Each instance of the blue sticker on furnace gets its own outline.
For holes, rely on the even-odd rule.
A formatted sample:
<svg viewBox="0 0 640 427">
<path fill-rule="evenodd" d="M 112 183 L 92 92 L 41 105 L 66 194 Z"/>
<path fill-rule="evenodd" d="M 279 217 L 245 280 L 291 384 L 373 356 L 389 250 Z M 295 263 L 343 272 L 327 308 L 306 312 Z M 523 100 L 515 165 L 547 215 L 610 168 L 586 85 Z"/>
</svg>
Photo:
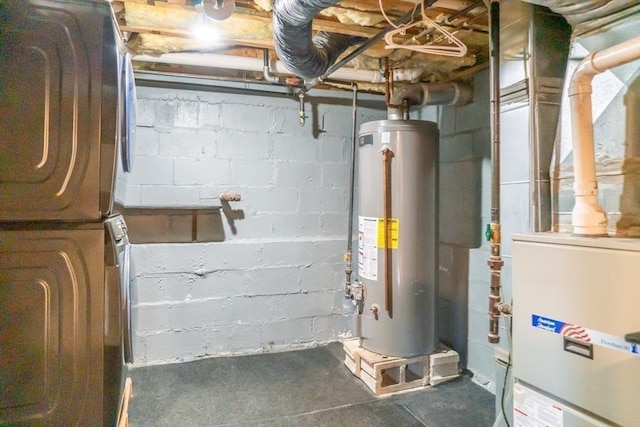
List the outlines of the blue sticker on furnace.
<svg viewBox="0 0 640 427">
<path fill-rule="evenodd" d="M 538 328 L 557 333 L 561 333 L 561 330 L 567 323 L 533 314 L 532 317 L 532 326 Z"/>
<path fill-rule="evenodd" d="M 613 335 L 608 333 L 590 329 L 577 325 L 534 314 L 531 315 L 531 323 L 532 327 L 576 339 L 587 343 L 604 347 L 615 350 L 633 354 L 635 356 L 640 356 L 640 349 L 637 344 L 626 341 L 624 337 Z"/>
</svg>

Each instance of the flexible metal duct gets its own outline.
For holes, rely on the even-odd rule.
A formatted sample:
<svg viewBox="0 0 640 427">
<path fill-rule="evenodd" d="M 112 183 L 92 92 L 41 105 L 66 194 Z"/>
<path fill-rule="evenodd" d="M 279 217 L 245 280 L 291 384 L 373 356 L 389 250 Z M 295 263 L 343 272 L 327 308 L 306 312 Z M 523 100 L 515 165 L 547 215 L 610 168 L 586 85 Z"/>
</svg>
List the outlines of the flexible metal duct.
<svg viewBox="0 0 640 427">
<path fill-rule="evenodd" d="M 320 32 L 312 39 L 312 20 L 316 14 L 327 7 L 335 5 L 340 0 L 276 0 L 273 9 L 273 22 L 274 42 L 277 54 L 289 71 L 298 76 L 308 79 L 320 76 L 335 62 L 339 55 L 349 47 L 364 40 L 363 38 L 324 32 Z"/>
</svg>

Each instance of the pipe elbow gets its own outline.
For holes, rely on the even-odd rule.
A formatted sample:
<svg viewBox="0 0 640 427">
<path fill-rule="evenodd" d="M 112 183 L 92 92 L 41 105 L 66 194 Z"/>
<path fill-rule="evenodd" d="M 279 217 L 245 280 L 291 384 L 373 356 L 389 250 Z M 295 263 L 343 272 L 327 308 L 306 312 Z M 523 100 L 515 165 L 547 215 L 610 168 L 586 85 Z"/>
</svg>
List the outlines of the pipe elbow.
<svg viewBox="0 0 640 427">
<path fill-rule="evenodd" d="M 593 63 L 594 54 L 592 52 L 580 62 L 571 77 L 568 92 L 570 97 L 582 94 L 592 94 L 592 87 L 591 83 L 595 75 L 602 73 L 595 66 Z"/>
</svg>

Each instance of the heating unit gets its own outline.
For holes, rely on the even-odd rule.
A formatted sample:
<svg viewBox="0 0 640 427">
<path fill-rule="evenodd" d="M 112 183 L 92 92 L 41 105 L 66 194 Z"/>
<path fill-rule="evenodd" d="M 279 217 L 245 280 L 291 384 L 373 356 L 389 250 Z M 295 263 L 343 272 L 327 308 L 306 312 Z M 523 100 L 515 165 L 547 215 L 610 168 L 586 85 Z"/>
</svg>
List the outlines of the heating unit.
<svg viewBox="0 0 640 427">
<path fill-rule="evenodd" d="M 514 424 L 523 427 L 545 425 L 552 427 L 597 426 L 611 425 L 632 426 L 640 425 L 640 344 L 637 336 L 640 329 L 640 240 L 634 239 L 579 237 L 560 233 L 538 233 L 514 236 L 513 255 L 513 298 L 517 303 L 513 319 L 513 374 L 515 381 L 513 388 Z"/>
</svg>

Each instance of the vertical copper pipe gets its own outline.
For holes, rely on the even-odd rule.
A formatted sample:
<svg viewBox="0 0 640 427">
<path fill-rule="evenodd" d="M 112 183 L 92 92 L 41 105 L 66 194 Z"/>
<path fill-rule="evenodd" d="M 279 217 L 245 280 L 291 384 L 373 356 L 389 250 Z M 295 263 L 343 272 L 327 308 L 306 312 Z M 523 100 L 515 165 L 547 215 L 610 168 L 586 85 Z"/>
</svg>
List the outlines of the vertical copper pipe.
<svg viewBox="0 0 640 427">
<path fill-rule="evenodd" d="M 492 120 L 491 125 L 492 147 L 492 186 L 491 223 L 487 231 L 487 237 L 491 243 L 491 251 L 488 263 L 490 270 L 490 289 L 488 313 L 489 317 L 489 323 L 488 342 L 493 343 L 499 343 L 500 339 L 499 332 L 499 324 L 500 312 L 498 307 L 501 302 L 501 270 L 504 263 L 501 256 L 500 196 L 500 81 L 499 77 L 500 55 L 500 37 L 499 33 L 500 23 L 499 19 L 500 7 L 498 0 L 491 0 L 489 17 L 490 21 L 490 31 L 491 111 Z"/>
<path fill-rule="evenodd" d="M 352 251 L 353 229 L 354 196 L 355 176 L 355 166 L 356 148 L 358 143 L 357 136 L 357 105 L 358 87 L 356 83 L 351 82 L 353 94 L 352 103 L 352 135 L 351 148 L 350 171 L 349 196 L 348 215 L 347 250 L 344 259 L 346 263 L 345 274 L 345 283 L 344 292 L 347 299 L 351 298 L 351 277 L 353 272 L 352 267 Z"/>
<path fill-rule="evenodd" d="M 391 212 L 391 160 L 395 154 L 389 149 L 385 147 L 382 151 L 383 159 L 383 197 L 384 201 L 383 208 L 383 238 L 385 246 L 384 256 L 385 258 L 385 308 L 389 315 L 389 317 L 393 317 L 392 272 L 391 240 L 389 235 Z"/>
</svg>

